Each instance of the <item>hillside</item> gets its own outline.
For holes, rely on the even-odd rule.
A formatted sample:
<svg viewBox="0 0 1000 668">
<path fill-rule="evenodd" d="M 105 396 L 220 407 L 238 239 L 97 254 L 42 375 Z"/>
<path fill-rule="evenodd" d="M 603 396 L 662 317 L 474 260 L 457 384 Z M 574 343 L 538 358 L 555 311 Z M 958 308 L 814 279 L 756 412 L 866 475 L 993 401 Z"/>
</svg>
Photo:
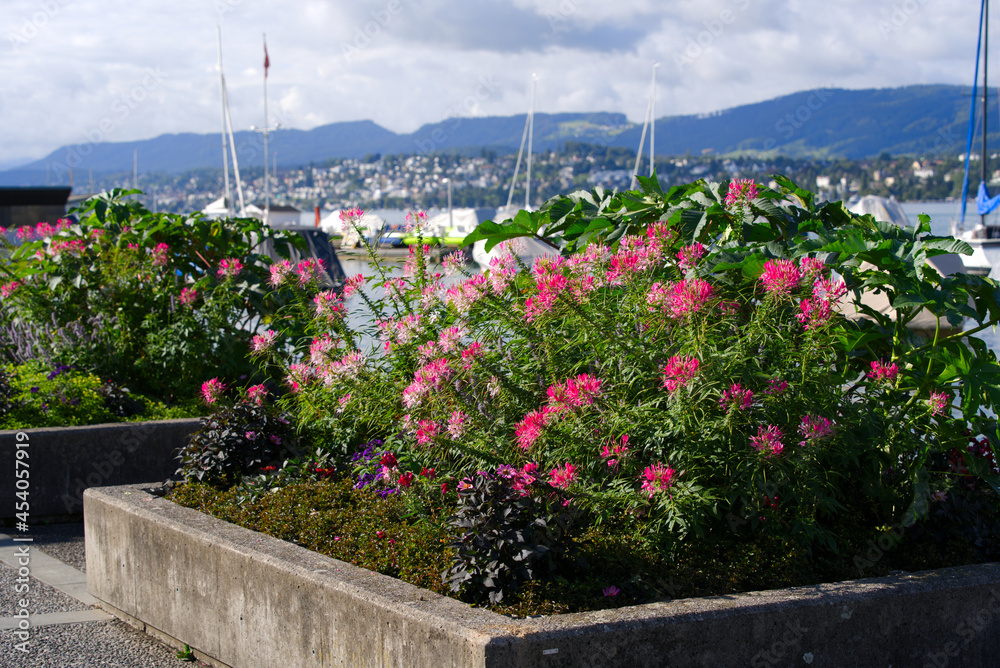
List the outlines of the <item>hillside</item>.
<svg viewBox="0 0 1000 668">
<path fill-rule="evenodd" d="M 880 154 L 954 154 L 964 150 L 969 100 L 967 86 L 927 85 L 865 90 L 818 89 L 702 115 L 663 117 L 656 121 L 656 152 L 661 155 L 771 151 L 795 157 L 843 157 L 855 159 Z M 277 151 L 279 166 L 293 166 L 324 162 L 332 158 L 358 158 L 373 154 L 407 154 L 441 152 L 478 153 L 483 147 L 501 152 L 515 152 L 520 144 L 526 116 L 454 118 L 423 126 L 411 134 L 397 134 L 369 121 L 339 122 L 308 130 L 282 129 L 271 135 L 270 149 Z M 47 167 L 50 183 L 67 183 L 71 155 L 79 179 L 88 169 L 98 173 L 131 172 L 133 151 L 138 150 L 141 171 L 175 173 L 192 169 L 221 166 L 219 134 L 169 134 L 134 142 L 87 144 L 62 147 L 43 159 L 0 173 L 0 185 L 45 184 Z M 642 124 L 629 123 L 624 114 L 598 112 L 547 114 L 535 114 L 534 145 L 536 151 L 552 149 L 569 140 L 637 149 Z M 241 167 L 261 167 L 263 158 L 262 138 L 257 133 L 246 131 L 235 134 Z M 990 115 L 992 127 L 997 129 L 997 96 L 992 93 Z M 660 108 L 669 107 L 669 100 L 659 100 Z"/>
</svg>

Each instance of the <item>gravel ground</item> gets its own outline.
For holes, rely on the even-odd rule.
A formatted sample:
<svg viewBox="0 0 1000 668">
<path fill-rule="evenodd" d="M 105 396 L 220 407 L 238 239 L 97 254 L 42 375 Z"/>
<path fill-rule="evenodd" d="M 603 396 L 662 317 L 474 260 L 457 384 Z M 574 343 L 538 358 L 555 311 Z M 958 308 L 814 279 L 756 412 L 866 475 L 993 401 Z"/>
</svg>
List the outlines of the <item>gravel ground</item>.
<svg viewBox="0 0 1000 668">
<path fill-rule="evenodd" d="M 39 549 L 45 553 L 82 572 L 86 572 L 86 567 L 84 537 L 84 526 L 82 522 L 66 524 L 53 524 L 45 526 L 33 526 L 29 534 L 34 539 L 33 546 Z"/>
<path fill-rule="evenodd" d="M 29 652 L 24 654 L 11 649 L 16 641 L 12 630 L 0 630 L 0 668 L 175 668 L 206 665 L 199 662 L 186 662 L 176 658 L 175 652 L 147 635 L 138 632 L 117 620 L 105 622 L 96 622 L 47 626 L 36 628 L 34 637 L 29 643 Z"/>
<path fill-rule="evenodd" d="M 34 578 L 29 578 L 30 589 L 28 595 L 30 602 L 29 610 L 30 614 L 42 614 L 72 611 L 87 610 L 91 607 L 45 584 Z M 17 577 L 17 569 L 0 561 L 0 591 L 5 592 L 0 598 L 0 617 L 7 617 L 12 616 L 17 612 L 16 603 L 24 594 L 15 592 L 14 587 L 18 585 L 15 581 Z"/>
</svg>

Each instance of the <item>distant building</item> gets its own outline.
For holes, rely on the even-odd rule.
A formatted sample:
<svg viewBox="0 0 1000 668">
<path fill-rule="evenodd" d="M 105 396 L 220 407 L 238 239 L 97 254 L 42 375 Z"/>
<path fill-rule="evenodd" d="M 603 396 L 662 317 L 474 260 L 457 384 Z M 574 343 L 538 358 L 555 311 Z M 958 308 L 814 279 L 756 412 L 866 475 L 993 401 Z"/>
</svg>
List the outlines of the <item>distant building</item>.
<svg viewBox="0 0 1000 668">
<path fill-rule="evenodd" d="M 27 225 L 33 226 L 40 222 L 55 223 L 66 215 L 66 206 L 71 191 L 71 187 L 0 187 L 0 227 L 11 228 Z"/>
<path fill-rule="evenodd" d="M 297 226 L 301 225 L 301 218 L 302 210 L 294 206 L 288 205 L 271 205 L 269 211 L 269 219 L 271 227 L 280 227 Z"/>
</svg>

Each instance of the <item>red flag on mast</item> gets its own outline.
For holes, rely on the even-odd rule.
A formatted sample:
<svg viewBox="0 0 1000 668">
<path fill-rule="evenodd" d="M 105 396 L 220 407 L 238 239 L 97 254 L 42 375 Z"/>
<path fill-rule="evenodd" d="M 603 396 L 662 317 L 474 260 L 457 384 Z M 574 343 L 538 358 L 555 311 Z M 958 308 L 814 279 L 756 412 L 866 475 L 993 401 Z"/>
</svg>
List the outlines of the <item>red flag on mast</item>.
<svg viewBox="0 0 1000 668">
<path fill-rule="evenodd" d="M 266 44 L 266 38 L 264 41 L 264 51 L 265 55 L 264 66 L 264 75 L 266 79 L 267 77 L 268 69 L 270 64 Z"/>
</svg>

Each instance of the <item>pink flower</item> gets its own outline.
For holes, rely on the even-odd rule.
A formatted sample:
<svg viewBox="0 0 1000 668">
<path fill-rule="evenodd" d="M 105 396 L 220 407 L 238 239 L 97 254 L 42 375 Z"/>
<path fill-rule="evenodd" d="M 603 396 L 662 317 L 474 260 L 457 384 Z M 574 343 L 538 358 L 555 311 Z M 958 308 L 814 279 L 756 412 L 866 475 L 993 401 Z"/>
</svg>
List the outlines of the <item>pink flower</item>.
<svg viewBox="0 0 1000 668">
<path fill-rule="evenodd" d="M 767 382 L 769 383 L 768 387 L 765 391 L 765 394 L 774 395 L 783 393 L 788 388 L 788 383 L 782 379 L 776 378 L 772 378 Z"/>
<path fill-rule="evenodd" d="M 323 269 L 323 261 L 320 259 L 309 259 L 299 262 L 295 270 L 300 279 L 298 281 L 300 286 L 304 287 L 311 283 L 316 282 L 319 278 L 319 274 Z"/>
<path fill-rule="evenodd" d="M 599 397 L 601 393 L 602 381 L 587 374 L 582 374 L 574 378 L 569 379 L 562 383 L 558 383 L 548 388 L 549 405 L 555 408 L 567 409 L 580 407 L 593 404 L 595 399 Z"/>
<path fill-rule="evenodd" d="M 740 383 L 733 383 L 728 390 L 724 391 L 719 403 L 724 408 L 731 405 L 740 410 L 746 410 L 751 406 L 753 397 L 753 392 L 748 389 L 742 388 Z"/>
<path fill-rule="evenodd" d="M 621 443 L 613 446 L 605 445 L 602 448 L 601 455 L 608 467 L 613 469 L 617 467 L 621 460 L 628 455 L 629 449 L 628 444 L 629 436 L 625 433 L 621 438 Z"/>
<path fill-rule="evenodd" d="M 334 291 L 328 290 L 317 294 L 313 299 L 315 306 L 317 318 L 325 319 L 332 322 L 344 313 L 344 304 L 340 297 Z"/>
<path fill-rule="evenodd" d="M 8 283 L 0 285 L 0 296 L 6 299 L 10 297 L 22 284 L 18 281 L 13 281 Z"/>
<path fill-rule="evenodd" d="M 667 388 L 668 394 L 672 394 L 677 390 L 685 386 L 690 379 L 694 377 L 700 364 L 699 359 L 688 357 L 672 356 L 662 370 L 663 378 L 663 387 Z"/>
<path fill-rule="evenodd" d="M 879 360 L 871 362 L 871 370 L 867 373 L 868 378 L 872 379 L 877 382 L 885 381 L 889 384 L 893 384 L 896 380 L 898 373 L 898 366 L 894 363 L 886 364 Z"/>
<path fill-rule="evenodd" d="M 612 585 L 602 589 L 603 596 L 608 597 L 613 597 L 618 595 L 621 591 L 616 587 Z"/>
<path fill-rule="evenodd" d="M 700 259 L 704 256 L 705 252 L 704 246 L 700 243 L 696 243 L 683 247 L 676 255 L 678 262 L 678 267 L 683 273 L 696 267 Z"/>
<path fill-rule="evenodd" d="M 341 358 L 323 367 L 323 380 L 328 385 L 332 385 L 336 380 L 344 378 L 356 378 L 365 364 L 365 359 L 363 355 L 359 350 L 348 354 Z"/>
<path fill-rule="evenodd" d="M 758 190 L 756 184 L 753 179 L 735 179 L 730 183 L 728 191 L 724 201 L 726 208 L 731 208 L 735 205 L 740 204 L 748 204 L 758 197 Z"/>
<path fill-rule="evenodd" d="M 347 278 L 346 280 L 341 294 L 342 298 L 347 299 L 365 283 L 365 277 L 361 274 L 357 274 L 356 276 Z"/>
<path fill-rule="evenodd" d="M 427 220 L 427 213 L 424 211 L 411 212 L 413 211 L 407 213 L 405 218 L 407 225 L 405 229 L 407 233 L 412 233 L 420 230 L 422 226 Z"/>
<path fill-rule="evenodd" d="M 180 304 L 187 307 L 191 306 L 197 300 L 198 291 L 193 288 L 183 288 L 179 297 Z"/>
<path fill-rule="evenodd" d="M 757 435 L 750 438 L 751 444 L 753 448 L 769 457 L 776 455 L 780 455 L 784 448 L 784 446 L 781 440 L 784 436 L 780 429 L 774 425 L 769 425 L 766 427 L 759 425 Z"/>
<path fill-rule="evenodd" d="M 151 262 L 153 266 L 166 266 L 168 262 L 169 245 L 165 243 L 158 243 L 151 252 Z"/>
<path fill-rule="evenodd" d="M 70 219 L 57 219 L 56 230 L 59 231 L 65 230 L 71 228 L 73 223 Z"/>
<path fill-rule="evenodd" d="M 273 264 L 269 267 L 270 273 L 269 283 L 272 287 L 277 288 L 283 284 L 293 271 L 292 265 L 289 260 L 283 260 Z"/>
<path fill-rule="evenodd" d="M 443 353 L 449 353 L 454 350 L 458 342 L 464 335 L 463 330 L 459 327 L 450 327 L 441 332 L 438 341 L 438 345 Z"/>
<path fill-rule="evenodd" d="M 768 260 L 765 264 L 760 280 L 767 294 L 786 295 L 798 286 L 801 277 L 801 273 L 792 260 L 780 260 Z"/>
<path fill-rule="evenodd" d="M 417 443 L 422 445 L 427 444 L 432 442 L 439 432 L 439 425 L 432 420 L 419 420 L 417 425 L 419 425 L 416 436 Z"/>
<path fill-rule="evenodd" d="M 245 435 L 246 440 L 253 442 L 252 441 L 256 440 L 257 434 L 256 432 L 252 431 L 247 431 L 246 430 Z"/>
<path fill-rule="evenodd" d="M 18 239 L 22 241 L 22 242 L 31 240 L 35 234 L 35 229 L 30 226 L 23 226 L 18 228 L 16 235 Z"/>
<path fill-rule="evenodd" d="M 815 329 L 830 321 L 832 314 L 830 302 L 824 300 L 807 298 L 800 302 L 799 307 L 799 311 L 795 317 L 803 326 L 805 330 Z"/>
<path fill-rule="evenodd" d="M 201 394 L 204 402 L 210 405 L 216 403 L 226 390 L 226 385 L 217 378 L 213 378 L 203 383 L 201 389 Z"/>
<path fill-rule="evenodd" d="M 463 361 L 463 369 L 470 369 L 472 365 L 472 361 L 482 356 L 483 354 L 481 345 L 478 341 L 474 341 L 465 349 L 461 353 L 461 357 Z"/>
<path fill-rule="evenodd" d="M 799 259 L 799 268 L 804 280 L 809 281 L 814 280 L 818 277 L 824 274 L 827 270 L 825 263 L 818 259 L 806 256 Z"/>
<path fill-rule="evenodd" d="M 84 241 L 80 239 L 71 239 L 73 240 L 54 241 L 49 248 L 52 253 L 67 253 L 75 255 L 82 255 L 84 252 L 86 247 Z"/>
<path fill-rule="evenodd" d="M 702 279 L 694 278 L 677 283 L 673 286 L 670 307 L 672 317 L 679 319 L 695 313 L 699 310 L 711 299 L 713 292 L 712 286 Z"/>
<path fill-rule="evenodd" d="M 650 499 L 657 492 L 666 491 L 673 485 L 673 481 L 676 471 L 672 468 L 664 466 L 662 463 L 658 463 L 646 467 L 643 473 L 638 477 L 642 483 L 641 490 L 649 492 Z"/>
<path fill-rule="evenodd" d="M 928 401 L 928 405 L 932 415 L 937 415 L 943 412 L 950 403 L 950 395 L 944 392 L 931 392 Z"/>
<path fill-rule="evenodd" d="M 824 417 L 820 416 L 803 415 L 797 432 L 805 439 L 798 444 L 804 446 L 811 442 L 813 443 L 825 440 L 834 434 L 832 421 Z"/>
<path fill-rule="evenodd" d="M 482 274 L 477 274 L 457 286 L 449 288 L 445 291 L 445 298 L 447 303 L 452 306 L 460 313 L 468 313 L 476 302 L 485 295 L 487 287 L 487 277 Z"/>
<path fill-rule="evenodd" d="M 220 265 L 217 271 L 218 277 L 222 279 L 237 277 L 243 269 L 243 264 L 239 259 L 233 258 L 228 258 L 220 261 Z"/>
<path fill-rule="evenodd" d="M 310 345 L 310 360 L 312 364 L 319 365 L 328 361 L 331 351 L 336 351 L 339 346 L 339 341 L 332 339 L 328 334 L 323 336 L 314 338 Z"/>
<path fill-rule="evenodd" d="M 267 330 L 262 334 L 253 335 L 252 340 L 251 349 L 254 354 L 259 354 L 268 351 L 272 348 L 278 334 L 272 330 Z"/>
<path fill-rule="evenodd" d="M 552 486 L 563 489 L 566 489 L 575 482 L 578 476 L 576 467 L 572 464 L 567 462 L 562 468 L 557 467 L 551 470 L 549 476 L 549 482 Z"/>
<path fill-rule="evenodd" d="M 452 440 L 458 440 L 465 432 L 469 423 L 469 417 L 461 411 L 453 411 L 448 421 L 447 430 Z"/>
<path fill-rule="evenodd" d="M 344 209 L 339 212 L 339 217 L 341 221 L 341 228 L 342 232 L 346 232 L 351 229 L 353 229 L 353 226 L 359 223 L 364 214 L 363 210 L 359 208 L 351 208 L 349 209 Z"/>
<path fill-rule="evenodd" d="M 515 437 L 518 444 L 525 451 L 529 450 L 541 435 L 543 429 L 551 420 L 559 409 L 555 409 L 550 406 L 545 406 L 540 409 L 528 413 L 517 426 L 515 430 Z"/>
<path fill-rule="evenodd" d="M 266 386 L 263 384 L 258 384 L 248 388 L 247 393 L 249 399 L 259 406 L 262 406 L 268 393 Z"/>
<path fill-rule="evenodd" d="M 832 303 L 836 302 L 847 293 L 847 289 L 843 281 L 834 281 L 830 279 L 822 279 L 815 282 L 813 286 L 813 296 L 819 299 Z"/>
<path fill-rule="evenodd" d="M 46 222 L 39 222 L 36 226 L 35 231 L 36 235 L 41 238 L 44 237 L 48 237 L 53 235 L 55 231 L 52 225 Z"/>
</svg>

